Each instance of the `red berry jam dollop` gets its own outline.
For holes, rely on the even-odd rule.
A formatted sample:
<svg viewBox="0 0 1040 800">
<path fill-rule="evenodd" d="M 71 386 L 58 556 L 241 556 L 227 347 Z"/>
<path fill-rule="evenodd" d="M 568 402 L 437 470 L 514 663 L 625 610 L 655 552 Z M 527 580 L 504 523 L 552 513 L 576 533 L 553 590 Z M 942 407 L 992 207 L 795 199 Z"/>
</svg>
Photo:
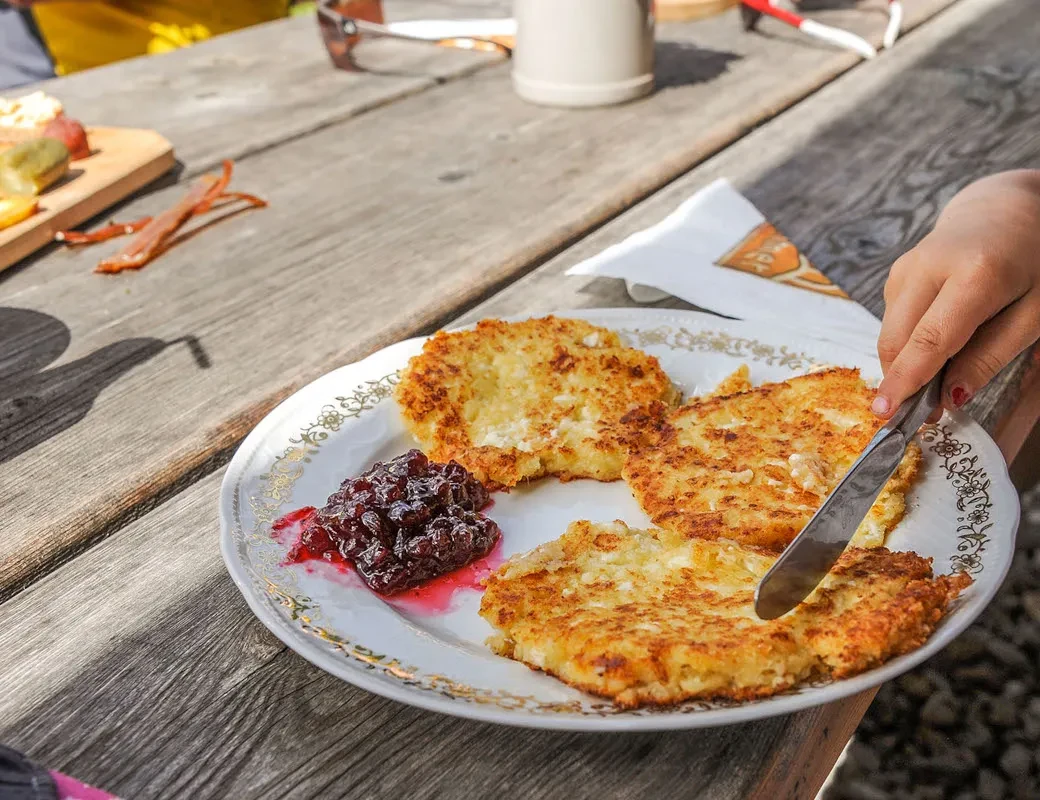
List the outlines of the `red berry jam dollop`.
<svg viewBox="0 0 1040 800">
<path fill-rule="evenodd" d="M 457 569 L 489 553 L 502 535 L 497 524 L 478 512 L 491 501 L 487 489 L 463 467 L 454 461 L 447 464 L 431 462 L 420 450 L 412 450 L 389 461 L 379 462 L 359 477 L 346 479 L 314 517 L 314 524 L 305 529 L 289 560 L 298 552 L 332 561 L 337 554 L 351 562 L 369 587 L 380 594 L 391 595 Z"/>
</svg>

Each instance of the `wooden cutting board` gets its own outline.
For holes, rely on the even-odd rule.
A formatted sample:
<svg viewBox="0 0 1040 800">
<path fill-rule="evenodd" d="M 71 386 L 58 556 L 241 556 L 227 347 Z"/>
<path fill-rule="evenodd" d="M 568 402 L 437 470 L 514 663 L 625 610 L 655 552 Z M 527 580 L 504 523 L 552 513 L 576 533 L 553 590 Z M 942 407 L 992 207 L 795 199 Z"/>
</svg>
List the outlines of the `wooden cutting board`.
<svg viewBox="0 0 1040 800">
<path fill-rule="evenodd" d="M 0 232 L 0 272 L 52 241 L 56 231 L 73 228 L 105 210 L 170 170 L 175 164 L 173 149 L 170 143 L 155 131 L 123 128 L 87 128 L 88 138 L 93 153 L 88 158 L 72 162 L 68 176 L 39 196 L 39 210 L 32 217 Z"/>
</svg>

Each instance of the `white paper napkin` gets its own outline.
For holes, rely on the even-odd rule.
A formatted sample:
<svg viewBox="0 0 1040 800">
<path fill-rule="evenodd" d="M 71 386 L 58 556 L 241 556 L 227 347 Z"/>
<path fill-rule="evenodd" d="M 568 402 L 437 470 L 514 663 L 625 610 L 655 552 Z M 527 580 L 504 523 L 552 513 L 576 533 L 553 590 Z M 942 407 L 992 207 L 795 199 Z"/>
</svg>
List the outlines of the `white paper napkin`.
<svg viewBox="0 0 1040 800">
<path fill-rule="evenodd" d="M 869 311 L 849 298 L 820 272 L 746 199 L 724 178 L 695 193 L 659 224 L 639 232 L 568 270 L 567 275 L 594 275 L 625 279 L 636 302 L 656 301 L 654 290 L 661 290 L 700 307 L 739 319 L 770 321 L 813 338 L 837 342 L 874 356 L 880 322 Z"/>
</svg>

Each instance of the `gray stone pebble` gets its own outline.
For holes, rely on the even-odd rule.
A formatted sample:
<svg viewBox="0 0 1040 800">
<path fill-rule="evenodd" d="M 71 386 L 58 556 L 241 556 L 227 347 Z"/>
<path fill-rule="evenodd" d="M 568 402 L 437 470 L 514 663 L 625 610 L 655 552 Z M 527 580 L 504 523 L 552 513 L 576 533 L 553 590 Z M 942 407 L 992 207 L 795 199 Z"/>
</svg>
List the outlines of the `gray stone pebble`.
<svg viewBox="0 0 1040 800">
<path fill-rule="evenodd" d="M 900 677 L 897 681 L 897 687 L 911 697 L 923 700 L 929 698 L 935 691 L 935 686 L 928 676 L 922 673 L 912 672 Z"/>
<path fill-rule="evenodd" d="M 1036 654 L 1040 652 L 1040 623 L 1036 623 L 1031 621 L 1021 621 L 1015 631 L 1012 640 L 1016 645 L 1022 648 L 1027 652 L 1032 652 L 1034 656 L 1034 664 Z"/>
<path fill-rule="evenodd" d="M 1036 744 L 1040 741 L 1040 719 L 1032 717 L 1026 716 L 1023 721 L 1022 730 L 1023 736 L 1026 741 Z"/>
<path fill-rule="evenodd" d="M 1018 674 L 1027 671 L 1030 665 L 1029 659 L 1020 649 L 1010 642 L 992 637 L 987 643 L 987 651 L 999 662 Z"/>
<path fill-rule="evenodd" d="M 920 717 L 923 722 L 936 727 L 951 727 L 959 721 L 961 710 L 960 703 L 952 695 L 944 693 L 935 693 L 926 700 L 920 712 Z"/>
<path fill-rule="evenodd" d="M 1001 770 L 1006 776 L 1013 779 L 1026 777 L 1030 774 L 1033 758 L 1032 750 L 1021 743 L 1014 743 L 1001 755 L 998 762 Z"/>
<path fill-rule="evenodd" d="M 982 768 L 979 773 L 977 787 L 977 793 L 980 800 L 1003 800 L 1006 789 L 1006 783 L 1004 779 L 994 771 L 987 768 Z"/>
<path fill-rule="evenodd" d="M 873 748 L 860 741 L 854 741 L 849 749 L 848 756 L 850 763 L 854 765 L 863 774 L 869 776 L 878 772 L 881 767 L 881 758 Z"/>
<path fill-rule="evenodd" d="M 1018 707 L 1014 701 L 1003 697 L 995 699 L 991 704 L 988 716 L 989 721 L 992 725 L 1003 728 L 1015 728 L 1017 725 Z"/>
<path fill-rule="evenodd" d="M 957 684 L 962 685 L 972 691 L 985 690 L 993 692 L 1000 690 L 1004 682 L 1002 672 L 994 663 L 988 662 L 955 667 L 952 673 L 952 677 Z"/>
<path fill-rule="evenodd" d="M 1013 567 L 997 598 L 974 625 L 923 666 L 882 687 L 856 735 L 847 760 L 824 800 L 1040 800 L 1040 548 L 1017 553 Z"/>
<path fill-rule="evenodd" d="M 1030 618 L 1035 622 L 1040 623 L 1040 591 L 1026 591 L 1022 597 L 1022 604 L 1023 608 Z"/>
<path fill-rule="evenodd" d="M 859 779 L 850 781 L 842 787 L 843 797 L 849 800 L 890 800 L 891 795 L 883 789 L 879 788 L 868 782 Z"/>
<path fill-rule="evenodd" d="M 985 758 L 992 754 L 995 749 L 995 736 L 988 726 L 976 720 L 972 720 L 958 735 L 958 741 L 978 754 L 981 758 Z"/>
<path fill-rule="evenodd" d="M 975 628 L 970 628 L 947 646 L 943 653 L 955 662 L 968 662 L 981 656 L 985 651 L 985 635 Z"/>
</svg>

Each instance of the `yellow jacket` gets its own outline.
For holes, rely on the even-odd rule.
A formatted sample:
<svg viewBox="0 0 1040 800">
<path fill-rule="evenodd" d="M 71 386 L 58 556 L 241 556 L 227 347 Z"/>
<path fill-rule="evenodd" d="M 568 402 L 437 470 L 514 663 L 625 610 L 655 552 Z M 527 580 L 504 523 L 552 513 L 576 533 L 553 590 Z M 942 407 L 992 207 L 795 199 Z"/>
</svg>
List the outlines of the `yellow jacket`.
<svg viewBox="0 0 1040 800">
<path fill-rule="evenodd" d="M 288 15 L 289 0 L 70 0 L 66 2 L 42 2 L 32 5 L 41 32 L 54 60 L 57 73 L 62 75 L 136 56 L 166 52 L 224 33 Z"/>
</svg>

